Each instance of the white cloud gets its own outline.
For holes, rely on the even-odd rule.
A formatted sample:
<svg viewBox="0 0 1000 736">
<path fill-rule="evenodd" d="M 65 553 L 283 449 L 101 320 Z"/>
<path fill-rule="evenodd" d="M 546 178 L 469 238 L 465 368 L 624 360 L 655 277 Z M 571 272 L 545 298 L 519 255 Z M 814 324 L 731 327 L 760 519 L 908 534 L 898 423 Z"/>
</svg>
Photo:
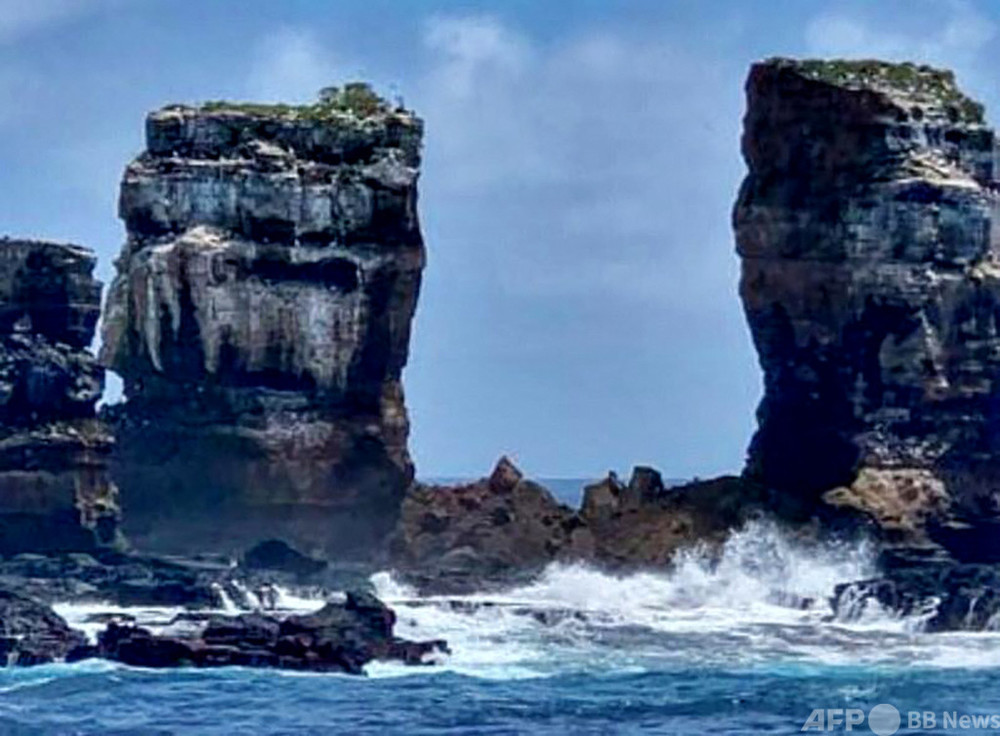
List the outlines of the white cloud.
<svg viewBox="0 0 1000 736">
<path fill-rule="evenodd" d="M 124 0 L 0 0 L 0 43 L 16 41 L 24 36 L 61 22 L 93 12 L 103 7 L 115 4 Z"/>
<path fill-rule="evenodd" d="M 14 44 L 34 34 L 42 32 L 78 18 L 125 3 L 131 0 L 0 0 L 0 46 Z M 46 87 L 29 64 L 19 61 L 0 67 L 0 126 L 11 124 L 30 112 L 46 95 Z"/>
<path fill-rule="evenodd" d="M 271 35 L 260 45 L 247 82 L 247 92 L 251 99 L 265 101 L 308 102 L 313 100 L 320 89 L 340 81 L 337 76 L 337 65 L 332 56 L 317 39 L 311 31 L 293 28 L 284 28 Z"/>
<path fill-rule="evenodd" d="M 698 279 L 707 276 L 729 291 L 735 266 L 729 234 L 729 203 L 742 172 L 737 151 L 742 68 L 725 70 L 675 43 L 631 28 L 631 33 L 595 31 L 544 45 L 491 15 L 434 15 L 423 25 L 423 61 L 405 97 L 428 122 L 423 193 L 449 238 L 475 238 L 475 247 L 439 255 L 436 266 L 487 279 L 508 272 L 523 276 L 493 284 L 503 291 L 534 295 L 580 295 L 610 286 L 612 277 L 625 277 L 631 286 L 622 296 L 646 300 L 691 301 Z M 343 82 L 344 65 L 309 29 L 285 28 L 261 43 L 246 82 L 248 97 L 268 101 L 308 101 L 324 86 Z M 690 247 L 698 239 L 712 238 L 712 247 Z"/>
<path fill-rule="evenodd" d="M 824 13 L 811 20 L 806 28 L 805 39 L 810 53 L 821 56 L 858 57 L 925 62 L 968 70 L 979 53 L 996 34 L 996 26 L 970 3 L 964 0 L 952 0 L 943 4 L 921 0 L 915 3 L 927 11 L 923 16 L 915 12 L 910 17 L 924 17 L 927 24 L 922 28 L 903 30 L 888 17 L 841 12 Z"/>
<path fill-rule="evenodd" d="M 27 110 L 33 106 L 40 85 L 39 81 L 35 75 L 23 69 L 0 67 L 0 127 L 15 121 Z"/>
<path fill-rule="evenodd" d="M 741 70 L 723 69 L 661 37 L 597 31 L 548 45 L 538 43 L 489 16 L 435 17 L 428 25 L 424 40 L 432 65 L 413 100 L 428 122 L 427 167 L 443 173 L 425 181 L 437 201 L 461 201 L 467 222 L 444 225 L 450 233 L 466 227 L 477 243 L 465 253 L 464 272 L 491 262 L 494 273 L 519 275 L 502 283 L 503 290 L 536 295 L 584 295 L 622 285 L 621 297 L 689 303 L 710 296 L 702 278 L 731 291 L 732 258 L 729 229 L 730 200 L 743 170 L 737 158 Z"/>
<path fill-rule="evenodd" d="M 51 22 L 78 13 L 81 3 L 75 3 L 71 0 L 0 0 L 0 41 L 9 41 L 35 29 Z"/>
<path fill-rule="evenodd" d="M 477 77 L 496 74 L 515 75 L 524 69 L 529 57 L 529 45 L 526 39 L 505 27 L 502 23 L 492 16 L 435 16 L 426 25 L 424 41 L 427 48 L 440 54 L 442 61 L 435 74 L 435 80 L 448 94 L 467 97 L 475 94 Z"/>
</svg>

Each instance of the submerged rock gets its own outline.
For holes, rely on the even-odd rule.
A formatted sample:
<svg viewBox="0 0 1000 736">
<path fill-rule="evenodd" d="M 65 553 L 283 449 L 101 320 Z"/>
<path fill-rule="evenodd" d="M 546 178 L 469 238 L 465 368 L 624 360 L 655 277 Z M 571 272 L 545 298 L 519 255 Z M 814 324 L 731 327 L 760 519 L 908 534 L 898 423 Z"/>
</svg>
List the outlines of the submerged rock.
<svg viewBox="0 0 1000 736">
<path fill-rule="evenodd" d="M 128 232 L 104 312 L 102 360 L 123 377 L 128 402 L 111 412 L 119 434 L 114 470 L 123 494 L 128 537 L 142 548 L 184 553 L 212 550 L 235 554 L 262 539 L 278 538 L 314 555 L 368 554 L 392 526 L 413 471 L 407 448 L 408 422 L 400 384 L 425 256 L 415 205 L 423 121 L 353 88 L 351 96 L 308 107 L 212 104 L 197 108 L 174 106 L 152 113 L 147 120 L 147 150 L 125 169 L 119 211 Z"/>
<path fill-rule="evenodd" d="M 797 518 L 832 508 L 866 517 L 890 540 L 922 545 L 935 526 L 995 519 L 1000 508 L 1000 413 L 1000 245 L 994 132 L 984 124 L 982 107 L 961 93 L 950 72 L 909 64 L 775 60 L 753 65 L 748 81 L 743 151 L 749 169 L 734 212 L 737 246 L 742 261 L 741 296 L 764 374 L 765 393 L 758 412 L 759 428 L 749 449 L 747 475 L 773 491 L 772 504 Z"/>
<path fill-rule="evenodd" d="M 99 314 L 101 285 L 92 275 L 96 260 L 92 251 L 73 245 L 0 238 L 0 554 L 8 555 L 26 551 L 86 550 L 117 541 L 117 495 L 106 468 L 113 441 L 105 427 L 95 418 L 95 405 L 103 390 L 103 370 L 88 350 Z"/>
<path fill-rule="evenodd" d="M 246 666 L 363 674 L 363 666 L 374 660 L 398 660 L 411 665 L 427 664 L 432 655 L 449 651 L 444 641 L 414 642 L 394 636 L 395 614 L 379 600 L 368 594 L 348 593 L 345 603 L 329 603 L 314 614 L 283 619 L 257 614 L 212 618 L 198 636 L 188 637 L 155 635 L 144 628 L 111 623 L 99 637 L 99 643 L 92 655 L 142 667 L 199 667 Z"/>
</svg>

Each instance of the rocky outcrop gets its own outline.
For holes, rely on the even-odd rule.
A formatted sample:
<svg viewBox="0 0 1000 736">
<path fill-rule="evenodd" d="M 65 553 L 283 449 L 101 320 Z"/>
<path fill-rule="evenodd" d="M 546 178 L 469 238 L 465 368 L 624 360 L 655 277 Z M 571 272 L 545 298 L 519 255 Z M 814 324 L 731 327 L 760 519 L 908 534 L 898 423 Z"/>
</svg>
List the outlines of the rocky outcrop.
<svg viewBox="0 0 1000 736">
<path fill-rule="evenodd" d="M 247 572 L 236 570 L 225 560 L 168 560 L 122 553 L 113 549 L 99 549 L 88 553 L 20 554 L 0 561 L 0 588 L 47 603 L 100 601 L 120 606 L 181 606 L 190 609 L 223 608 L 227 601 L 246 606 L 245 593 L 252 592 L 260 581 Z"/>
<path fill-rule="evenodd" d="M 31 599 L 6 590 L 0 590 L 0 666 L 9 665 L 26 666 L 50 663 L 64 659 L 87 643 L 83 634 L 70 628 L 66 622 L 49 608 Z"/>
<path fill-rule="evenodd" d="M 307 579 L 324 570 L 328 566 L 325 561 L 314 559 L 304 555 L 280 540 L 267 540 L 256 545 L 245 553 L 240 560 L 240 569 L 252 572 L 263 571 L 271 571 L 279 573 L 286 573 L 300 580 Z"/>
<path fill-rule="evenodd" d="M 75 245 L 4 239 L 0 241 L 0 554 L 5 555 L 26 551 L 85 550 L 116 541 L 117 499 L 106 469 L 113 442 L 105 427 L 95 419 L 95 405 L 103 390 L 103 371 L 88 351 L 100 310 L 101 284 L 92 275 L 96 260 L 91 251 Z"/>
<path fill-rule="evenodd" d="M 197 635 L 181 637 L 154 634 L 144 628 L 111 623 L 99 637 L 98 645 L 90 651 L 76 651 L 73 658 L 96 656 L 143 668 L 243 666 L 363 674 L 365 665 L 374 660 L 397 660 L 410 665 L 429 664 L 435 655 L 449 652 L 445 641 L 413 642 L 396 637 L 393 632 L 396 620 L 394 612 L 369 593 L 348 593 L 344 603 L 329 603 L 316 613 L 282 619 L 258 614 L 213 618 Z"/>
<path fill-rule="evenodd" d="M 128 537 L 142 549 L 236 552 L 273 536 L 317 556 L 370 551 L 395 521 L 400 500 L 414 473 L 407 449 L 408 422 L 400 384 L 425 256 L 415 206 L 423 122 L 407 111 L 389 106 L 356 84 L 308 107 L 211 104 L 197 108 L 173 106 L 151 114 L 147 121 L 147 150 L 127 167 L 121 186 L 120 213 L 128 232 L 105 309 L 102 360 L 123 377 L 127 402 L 112 412 L 119 434 L 114 470 L 122 491 Z"/>
<path fill-rule="evenodd" d="M 589 535 L 571 509 L 561 504 L 542 486 L 527 479 L 505 456 L 499 462 L 489 478 L 461 486 L 416 486 L 406 495 L 399 524 L 390 546 L 393 567 L 424 591 L 459 593 L 502 584 L 507 585 L 529 579 L 554 560 L 587 543 Z"/>
<path fill-rule="evenodd" d="M 84 633 L 74 630 L 46 605 L 13 592 L 0 589 L 0 665 L 30 666 L 60 661 L 75 662 L 98 657 L 129 665 L 154 668 L 244 666 L 344 673 L 360 675 L 370 661 L 396 660 L 408 665 L 432 664 L 436 658 L 449 652 L 447 643 L 441 640 L 415 642 L 395 636 L 396 614 L 373 595 L 362 592 L 348 592 L 342 602 L 330 602 L 313 614 L 281 617 L 252 613 L 230 616 L 212 616 L 198 626 L 196 619 L 184 618 L 189 633 L 181 635 L 157 634 L 145 628 L 119 622 L 124 616 L 115 613 L 95 644 L 89 644 Z"/>
<path fill-rule="evenodd" d="M 1000 508 L 1000 245 L 994 133 L 984 124 L 982 107 L 960 92 L 950 72 L 909 64 L 778 60 L 753 65 L 748 82 L 743 152 L 749 169 L 734 214 L 738 251 L 742 261 L 741 296 L 764 374 L 764 396 L 758 412 L 759 428 L 750 446 L 747 475 L 772 489 L 776 506 L 795 516 L 834 508 L 862 513 L 891 539 L 919 543 L 939 530 L 995 518 Z"/>
<path fill-rule="evenodd" d="M 831 600 L 835 616 L 842 621 L 856 621 L 866 616 L 888 612 L 893 615 L 908 618 L 913 628 L 932 633 L 947 631 L 997 631 L 1000 626 L 1000 569 L 995 565 L 956 562 L 941 549 L 888 548 L 880 558 L 881 576 L 838 585 Z"/>
<path fill-rule="evenodd" d="M 593 564 L 613 571 L 658 568 L 670 563 L 678 549 L 698 544 L 713 545 L 721 542 L 755 511 L 759 495 L 754 487 L 740 478 L 726 477 L 667 488 L 656 470 L 638 466 L 626 486 L 613 475 L 586 488 L 581 511 L 575 511 L 557 501 L 544 486 L 526 479 L 508 458 L 501 458 L 490 477 L 463 486 L 414 486 L 404 501 L 400 522 L 390 544 L 392 565 L 407 581 L 428 593 L 461 593 L 527 582 L 553 562 Z"/>
<path fill-rule="evenodd" d="M 665 488 L 661 475 L 650 467 L 636 467 L 627 485 L 621 483 L 613 473 L 600 482 L 585 488 L 582 508 L 579 517 L 586 525 L 592 539 L 593 549 L 585 556 L 605 567 L 617 570 L 661 567 L 670 563 L 678 550 L 698 544 L 711 547 L 721 544 L 731 533 L 759 511 L 760 490 L 739 477 L 727 476 Z"/>
</svg>

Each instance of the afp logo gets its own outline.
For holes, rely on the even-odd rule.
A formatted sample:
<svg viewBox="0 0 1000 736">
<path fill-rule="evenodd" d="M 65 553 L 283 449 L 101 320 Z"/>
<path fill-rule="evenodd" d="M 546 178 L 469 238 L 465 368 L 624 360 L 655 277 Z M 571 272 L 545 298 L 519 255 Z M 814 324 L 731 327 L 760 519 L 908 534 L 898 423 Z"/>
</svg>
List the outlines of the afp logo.
<svg viewBox="0 0 1000 736">
<path fill-rule="evenodd" d="M 802 727 L 801 732 L 825 732 L 838 730 L 851 731 L 865 723 L 866 715 L 863 709 L 855 708 L 832 708 L 830 709 L 814 709 Z M 868 728 L 877 736 L 890 736 L 898 731 L 901 723 L 901 717 L 899 711 L 894 706 L 887 704 L 880 704 L 873 707 L 867 715 Z"/>
</svg>

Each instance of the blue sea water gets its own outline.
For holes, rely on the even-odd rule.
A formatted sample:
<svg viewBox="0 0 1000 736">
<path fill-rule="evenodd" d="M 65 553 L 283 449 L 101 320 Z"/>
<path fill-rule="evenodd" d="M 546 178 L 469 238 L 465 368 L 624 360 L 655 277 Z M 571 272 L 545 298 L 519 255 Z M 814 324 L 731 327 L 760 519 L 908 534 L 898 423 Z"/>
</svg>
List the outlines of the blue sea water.
<svg viewBox="0 0 1000 736">
<path fill-rule="evenodd" d="M 826 600 L 837 583 L 865 576 L 873 571 L 873 553 L 865 546 L 805 546 L 758 522 L 732 537 L 720 558 L 689 552 L 670 570 L 617 577 L 579 566 L 553 566 L 536 582 L 514 590 L 456 598 L 421 597 L 385 572 L 372 576 L 373 587 L 399 614 L 398 633 L 409 638 L 446 638 L 453 650 L 422 669 L 377 662 L 365 678 L 243 669 L 152 671 L 99 662 L 0 670 L 0 734 L 380 734 L 793 734 L 834 708 L 832 729 L 809 733 L 845 733 L 844 714 L 863 718 L 876 705 L 889 704 L 902 713 L 900 733 L 986 733 L 988 728 L 964 728 L 944 719 L 1000 714 L 1000 633 L 930 635 L 921 632 L 920 619 L 897 619 L 878 609 L 860 609 L 850 621 L 833 618 Z M 66 604 L 57 608 L 68 620 L 92 633 L 96 626 L 83 624 L 86 614 L 102 608 Z M 165 626 L 176 611 L 151 609 L 131 611 L 148 625 Z M 323 601 L 285 595 L 280 604 L 289 610 L 309 610 Z M 928 728 L 908 728 L 911 710 Z M 857 721 L 852 733 L 871 733 L 867 722 Z"/>
<path fill-rule="evenodd" d="M 0 733 L 33 735 L 66 734 L 99 734 L 103 736 L 190 734 L 533 734 L 559 736 L 570 734 L 798 734 L 812 706 L 868 709 L 878 703 L 894 703 L 901 709 L 996 713 L 1000 707 L 995 670 L 975 670 L 793 666 L 751 667 L 740 669 L 690 667 L 631 673 L 600 672 L 565 674 L 531 680 L 488 680 L 450 673 L 413 675 L 389 679 L 363 679 L 330 675 L 300 676 L 239 669 L 163 673 L 85 664 L 72 667 L 47 667 L 5 675 Z M 923 733 L 980 733 L 985 730 L 939 729 Z M 871 733 L 863 724 L 855 732 Z"/>
</svg>

